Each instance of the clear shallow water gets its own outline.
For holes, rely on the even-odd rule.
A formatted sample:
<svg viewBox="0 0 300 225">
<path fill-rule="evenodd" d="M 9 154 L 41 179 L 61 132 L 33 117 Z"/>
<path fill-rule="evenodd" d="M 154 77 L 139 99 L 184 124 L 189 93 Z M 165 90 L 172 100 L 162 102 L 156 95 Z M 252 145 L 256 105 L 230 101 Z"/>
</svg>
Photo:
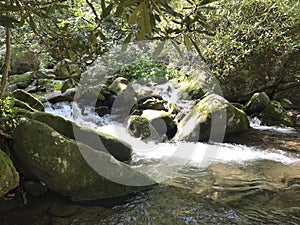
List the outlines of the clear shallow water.
<svg viewBox="0 0 300 225">
<path fill-rule="evenodd" d="M 157 180 L 160 184 L 150 191 L 141 193 L 126 203 L 113 207 L 112 212 L 107 215 L 91 216 L 87 217 L 83 212 L 70 218 L 71 224 L 204 224 L 300 224 L 300 157 L 296 155 L 291 155 L 280 149 L 275 149 L 267 151 L 259 147 L 261 143 L 256 143 L 255 147 L 238 144 L 218 143 L 179 143 L 171 142 L 167 143 L 143 142 L 130 136 L 126 131 L 126 124 L 114 123 L 110 117 L 101 118 L 88 110 L 82 113 L 74 104 L 60 103 L 54 106 L 48 105 L 46 110 L 51 113 L 56 114 L 75 121 L 84 126 L 106 133 L 110 134 L 131 144 L 134 152 L 132 167 L 145 167 L 143 171 Z M 267 130 L 271 132 L 297 135 L 297 130 L 290 128 L 284 128 L 261 126 L 258 120 L 254 118 L 251 122 L 251 127 L 259 133 L 263 130 Z"/>
</svg>

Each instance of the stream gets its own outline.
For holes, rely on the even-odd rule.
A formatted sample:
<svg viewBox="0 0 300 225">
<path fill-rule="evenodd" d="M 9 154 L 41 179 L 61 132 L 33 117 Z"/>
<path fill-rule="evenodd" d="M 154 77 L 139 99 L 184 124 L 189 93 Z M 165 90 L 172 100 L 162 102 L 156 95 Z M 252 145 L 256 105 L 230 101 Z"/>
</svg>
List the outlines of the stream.
<svg viewBox="0 0 300 225">
<path fill-rule="evenodd" d="M 83 113 L 75 103 L 61 103 L 46 105 L 46 111 L 73 120 L 82 125 L 102 132 L 110 134 L 131 144 L 133 148 L 133 158 L 131 165 L 136 168 L 141 167 L 142 171 L 160 183 L 152 189 L 121 200 L 111 200 L 77 204 L 68 201 L 52 193 L 39 198 L 29 198 L 29 203 L 27 207 L 21 207 L 4 212 L 0 212 L 1 224 L 92 224 L 184 224 L 300 224 L 300 132 L 296 128 L 263 126 L 257 118 L 250 120 L 251 128 L 249 132 L 244 135 L 228 139 L 225 143 L 188 143 L 164 142 L 160 143 L 150 142 L 145 143 L 138 139 L 131 137 L 126 131 L 123 124 L 114 122 L 110 116 L 100 117 L 87 108 Z"/>
</svg>

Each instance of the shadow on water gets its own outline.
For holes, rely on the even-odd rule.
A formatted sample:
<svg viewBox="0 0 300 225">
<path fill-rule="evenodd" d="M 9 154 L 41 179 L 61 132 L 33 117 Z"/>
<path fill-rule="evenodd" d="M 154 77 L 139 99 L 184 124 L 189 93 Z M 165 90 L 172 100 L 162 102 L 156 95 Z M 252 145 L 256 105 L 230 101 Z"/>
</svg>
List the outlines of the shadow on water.
<svg viewBox="0 0 300 225">
<path fill-rule="evenodd" d="M 190 166 L 182 168 L 175 178 L 157 186 L 150 190 L 120 199 L 112 199 L 90 203 L 73 203 L 51 193 L 43 197 L 37 198 L 29 198 L 29 203 L 26 207 L 0 212 L 1 224 L 5 225 L 14 224 L 54 224 L 62 225 L 69 224 L 169 224 L 295 224 L 300 224 L 300 162 L 288 165 L 278 162 L 267 160 L 260 160 L 242 164 L 216 163 L 211 165 L 206 169 Z"/>
</svg>

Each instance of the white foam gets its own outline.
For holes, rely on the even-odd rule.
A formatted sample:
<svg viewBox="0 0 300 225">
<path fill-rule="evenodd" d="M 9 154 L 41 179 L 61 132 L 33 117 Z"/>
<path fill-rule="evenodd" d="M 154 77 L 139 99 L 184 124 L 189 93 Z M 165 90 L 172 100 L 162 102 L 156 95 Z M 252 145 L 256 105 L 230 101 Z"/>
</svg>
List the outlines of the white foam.
<svg viewBox="0 0 300 225">
<path fill-rule="evenodd" d="M 127 132 L 124 124 L 113 122 L 109 115 L 105 117 L 100 117 L 90 109 L 86 108 L 83 113 L 75 103 L 64 103 L 66 102 L 53 105 L 46 105 L 46 111 L 66 118 L 74 121 L 82 125 L 113 136 L 130 144 L 133 148 L 133 152 L 138 158 L 157 159 L 173 164 L 182 164 L 186 165 L 190 164 L 200 166 L 204 166 L 212 162 L 222 162 L 226 163 L 230 162 L 243 163 L 248 161 L 261 160 L 263 159 L 276 161 L 288 164 L 294 163 L 300 161 L 300 159 L 290 157 L 284 152 L 279 150 L 275 152 L 264 151 L 260 149 L 252 147 L 248 147 L 243 145 L 212 143 L 211 144 L 203 143 L 173 142 L 158 143 L 154 142 L 144 142 L 141 140 L 133 137 Z M 251 119 L 251 126 L 257 129 L 264 129 L 273 130 L 277 132 L 297 132 L 290 128 L 283 128 L 262 126 L 257 119 Z"/>
</svg>

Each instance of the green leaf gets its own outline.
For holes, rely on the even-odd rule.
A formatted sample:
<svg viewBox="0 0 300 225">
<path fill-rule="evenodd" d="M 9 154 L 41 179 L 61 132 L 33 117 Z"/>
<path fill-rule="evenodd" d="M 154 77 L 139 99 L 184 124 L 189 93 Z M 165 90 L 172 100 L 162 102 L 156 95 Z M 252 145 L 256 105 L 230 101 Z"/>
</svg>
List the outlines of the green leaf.
<svg viewBox="0 0 300 225">
<path fill-rule="evenodd" d="M 197 52 L 201 58 L 205 61 L 205 60 L 204 56 L 203 56 L 201 51 L 197 43 L 192 39 L 190 39 Z"/>
<path fill-rule="evenodd" d="M 192 47 L 192 42 L 190 38 L 189 38 L 187 34 L 184 34 L 184 43 L 187 49 L 190 50 Z"/>
<path fill-rule="evenodd" d="M 172 40 L 172 43 L 176 50 L 179 54 L 182 58 L 183 56 L 183 54 L 179 46 L 176 42 Z"/>
<path fill-rule="evenodd" d="M 142 41 L 145 37 L 145 32 L 142 28 L 139 32 L 138 30 L 138 34 L 137 32 L 136 37 L 137 41 Z"/>
<path fill-rule="evenodd" d="M 0 15 L 0 26 L 8 27 L 12 28 L 14 27 L 14 23 L 18 23 L 19 21 L 11 17 L 3 15 Z"/>
<path fill-rule="evenodd" d="M 125 39 L 122 47 L 122 51 L 126 51 L 129 43 L 130 42 L 132 37 L 132 33 L 129 33 Z"/>
<path fill-rule="evenodd" d="M 30 26 L 34 33 L 35 31 L 36 33 L 36 25 L 31 15 L 29 15 L 29 21 L 28 22 Z"/>
<path fill-rule="evenodd" d="M 151 33 L 152 29 L 151 25 L 150 18 L 147 6 L 146 5 L 145 3 L 143 6 L 143 16 L 144 18 L 143 23 L 144 21 L 143 25 L 143 29 L 145 30 L 145 33 Z"/>
<path fill-rule="evenodd" d="M 101 6 L 103 12 L 106 8 L 105 1 L 106 0 L 101 0 Z"/>
<path fill-rule="evenodd" d="M 97 37 L 95 33 L 92 33 L 91 36 L 92 45 L 95 46 L 99 43 L 98 42 Z"/>
<path fill-rule="evenodd" d="M 153 53 L 152 52 L 152 56 L 155 60 L 155 58 L 159 58 L 158 57 L 162 51 L 164 47 L 165 43 L 165 41 L 162 41 L 158 43 Z"/>
<path fill-rule="evenodd" d="M 141 13 L 144 3 L 143 1 L 139 6 L 136 7 L 130 15 L 128 19 L 128 25 L 132 25 L 133 23 L 137 21 L 138 18 Z"/>
</svg>

